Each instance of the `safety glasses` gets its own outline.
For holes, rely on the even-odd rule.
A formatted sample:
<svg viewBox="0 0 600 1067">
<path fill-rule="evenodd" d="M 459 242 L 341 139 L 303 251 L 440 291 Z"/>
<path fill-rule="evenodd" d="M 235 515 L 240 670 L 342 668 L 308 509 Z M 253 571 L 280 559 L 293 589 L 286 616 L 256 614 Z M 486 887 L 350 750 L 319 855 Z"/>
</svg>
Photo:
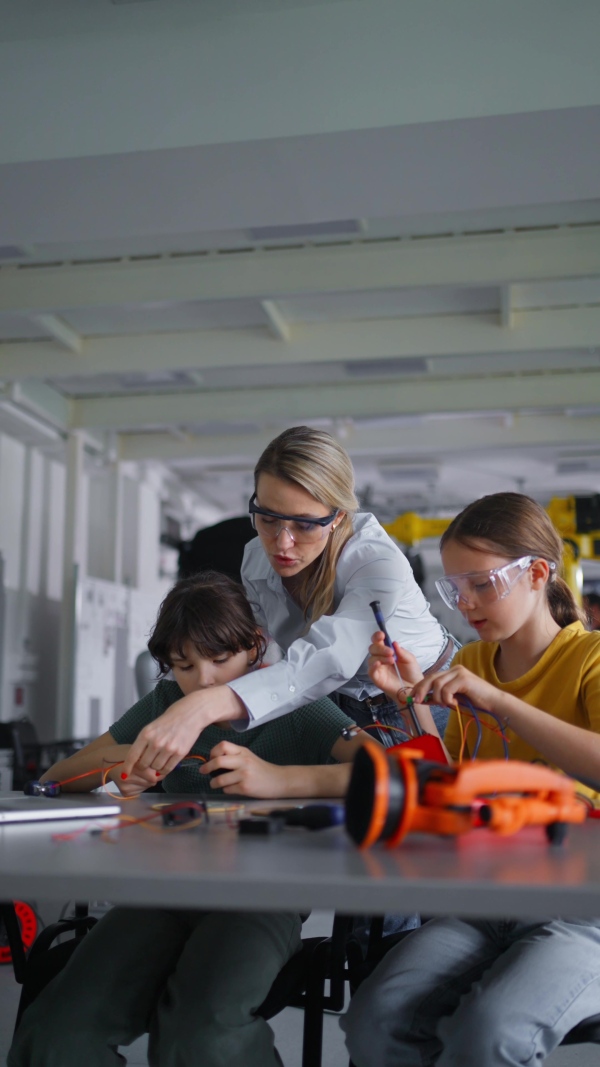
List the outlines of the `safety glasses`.
<svg viewBox="0 0 600 1067">
<path fill-rule="evenodd" d="M 436 587 L 445 604 L 452 610 L 458 609 L 461 600 L 467 602 L 476 599 L 478 604 L 482 605 L 505 598 L 527 570 L 536 557 L 524 556 L 501 567 L 489 570 L 453 575 L 447 575 L 435 582 Z M 556 570 L 556 564 L 549 562 L 550 571 Z"/>
<path fill-rule="evenodd" d="M 331 525 L 339 513 L 339 509 L 324 517 L 310 519 L 299 516 L 291 516 L 269 511 L 258 506 L 255 502 L 256 494 L 253 494 L 249 502 L 249 511 L 253 527 L 260 536 L 269 539 L 276 539 L 283 528 L 286 530 L 290 538 L 296 543 L 313 543 L 322 540 L 326 535 L 327 527 Z"/>
</svg>

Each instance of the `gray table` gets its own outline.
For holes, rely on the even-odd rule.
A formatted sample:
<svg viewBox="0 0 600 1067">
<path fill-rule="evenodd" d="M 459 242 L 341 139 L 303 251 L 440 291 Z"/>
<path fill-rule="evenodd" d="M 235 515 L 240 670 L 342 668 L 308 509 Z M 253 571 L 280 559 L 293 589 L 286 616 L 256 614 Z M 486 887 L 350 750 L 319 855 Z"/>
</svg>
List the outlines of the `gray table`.
<svg viewBox="0 0 600 1067">
<path fill-rule="evenodd" d="M 77 827 L 75 822 L 2 827 L 0 831 L 0 899 L 107 900 L 120 904 L 223 908 L 292 909 L 320 908 L 356 913 L 411 912 L 480 915 L 600 915 L 600 821 L 572 828 L 563 847 L 549 848 L 542 830 L 527 830 L 511 838 L 494 837 L 488 830 L 478 830 L 463 838 L 445 839 L 412 834 L 400 848 L 390 852 L 380 847 L 359 853 L 341 827 L 315 832 L 291 828 L 269 838 L 243 837 L 225 823 L 169 834 L 154 834 L 137 826 L 116 831 L 112 844 L 86 832 L 70 842 L 53 842 L 51 833 Z M 157 796 L 137 800 L 122 807 L 128 815 L 142 815 Z"/>
</svg>

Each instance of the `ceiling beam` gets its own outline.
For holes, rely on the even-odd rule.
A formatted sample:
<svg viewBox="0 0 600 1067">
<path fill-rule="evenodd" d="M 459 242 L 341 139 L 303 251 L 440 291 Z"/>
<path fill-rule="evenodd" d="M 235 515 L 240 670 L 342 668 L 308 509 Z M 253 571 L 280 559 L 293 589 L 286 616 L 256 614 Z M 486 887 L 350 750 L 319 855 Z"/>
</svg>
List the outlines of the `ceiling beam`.
<svg viewBox="0 0 600 1067">
<path fill-rule="evenodd" d="M 317 418 L 377 417 L 386 415 L 501 410 L 563 408 L 600 404 L 600 370 L 596 371 L 417 381 L 375 383 L 367 382 L 287 388 L 218 390 L 136 396 L 77 399 L 72 403 L 72 428 L 99 427 L 118 430 L 126 428 L 200 425 L 204 422 L 254 422 L 272 424 L 274 420 L 293 422 Z"/>
<path fill-rule="evenodd" d="M 565 227 L 536 232 L 459 236 L 421 240 L 405 239 L 387 243 L 356 242 L 339 248 L 320 245 L 292 250 L 258 249 L 243 253 L 213 254 L 176 258 L 167 256 L 145 262 L 123 260 L 117 263 L 49 266 L 32 269 L 4 268 L 0 271 L 0 312 L 26 313 L 153 302 L 252 298 L 278 301 L 298 294 L 385 289 L 429 285 L 502 285 L 520 281 L 565 278 L 600 274 L 600 230 L 595 226 Z"/>
<path fill-rule="evenodd" d="M 207 330 L 194 332 L 94 338 L 86 340 L 77 360 L 50 342 L 7 342 L 0 344 L 0 379 L 16 380 L 32 377 L 54 378 L 113 373 L 148 372 L 169 369 L 198 369 L 331 362 L 349 362 L 368 359 L 407 358 L 418 356 L 473 355 L 564 349 L 586 349 L 600 347 L 600 306 L 512 312 L 512 329 L 502 328 L 498 314 L 439 315 L 298 325 L 291 330 L 289 342 L 282 344 L 262 329 Z"/>
<path fill-rule="evenodd" d="M 513 303 L 513 286 L 507 284 L 500 287 L 500 323 L 503 328 L 514 328 L 515 322 Z"/>
<path fill-rule="evenodd" d="M 289 324 L 285 319 L 277 305 L 273 300 L 262 300 L 261 305 L 267 319 L 269 328 L 273 336 L 282 341 L 289 342 L 291 338 L 291 329 Z"/>
<path fill-rule="evenodd" d="M 62 346 L 71 352 L 76 354 L 80 354 L 82 350 L 82 339 L 81 335 L 59 316 L 49 313 L 32 315 L 32 320 Z"/>
<path fill-rule="evenodd" d="M 506 418 L 498 417 L 475 419 L 428 420 L 418 424 L 412 421 L 402 425 L 378 429 L 375 424 L 368 427 L 346 425 L 340 440 L 353 458 L 399 455 L 410 457 L 442 453 L 446 459 L 454 451 L 541 446 L 555 446 L 597 445 L 600 451 L 600 417 L 570 418 L 563 415 L 515 415 Z M 134 461 L 153 459 L 169 462 L 180 460 L 195 460 L 198 466 L 215 469 L 232 461 L 246 462 L 250 468 L 276 432 L 276 427 L 272 432 L 243 435 L 187 436 L 180 440 L 169 434 L 122 434 L 117 437 L 120 459 Z"/>
</svg>

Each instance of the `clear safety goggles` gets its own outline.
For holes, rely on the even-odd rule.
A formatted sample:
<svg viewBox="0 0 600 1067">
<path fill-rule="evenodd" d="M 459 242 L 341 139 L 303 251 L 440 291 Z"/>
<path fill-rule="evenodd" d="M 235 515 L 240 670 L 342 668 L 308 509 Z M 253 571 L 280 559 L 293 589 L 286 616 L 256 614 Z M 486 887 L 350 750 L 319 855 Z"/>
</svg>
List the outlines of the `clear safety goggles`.
<svg viewBox="0 0 600 1067">
<path fill-rule="evenodd" d="M 276 539 L 283 528 L 294 543 L 313 543 L 322 540 L 327 534 L 327 528 L 333 523 L 339 512 L 339 508 L 325 517 L 315 518 L 305 518 L 301 516 L 291 516 L 269 511 L 256 504 L 254 493 L 249 503 L 249 509 L 252 525 L 258 534 L 267 539 Z"/>
<path fill-rule="evenodd" d="M 458 609 L 461 601 L 469 602 L 474 599 L 481 605 L 505 598 L 537 557 L 524 556 L 501 567 L 489 570 L 453 575 L 447 575 L 435 582 L 436 587 L 445 604 L 452 610 Z M 556 571 L 556 563 L 549 562 L 550 571 Z"/>
</svg>

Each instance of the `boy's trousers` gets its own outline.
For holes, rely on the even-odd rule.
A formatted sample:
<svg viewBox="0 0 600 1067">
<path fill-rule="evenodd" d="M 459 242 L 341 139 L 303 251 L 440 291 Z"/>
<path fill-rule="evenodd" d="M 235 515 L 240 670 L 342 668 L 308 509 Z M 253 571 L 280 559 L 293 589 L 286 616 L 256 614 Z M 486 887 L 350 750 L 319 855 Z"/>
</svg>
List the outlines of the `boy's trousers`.
<svg viewBox="0 0 600 1067">
<path fill-rule="evenodd" d="M 99 921 L 72 956 L 67 966 L 46 988 L 24 1014 L 8 1057 L 8 1067 L 114 1067 L 125 1062 L 116 1050 L 149 1031 L 149 1067 L 264 1067 L 280 1065 L 269 1024 L 253 1013 L 261 1005 L 281 967 L 300 947 L 301 920 L 297 914 L 183 911 L 116 907 Z"/>
</svg>

